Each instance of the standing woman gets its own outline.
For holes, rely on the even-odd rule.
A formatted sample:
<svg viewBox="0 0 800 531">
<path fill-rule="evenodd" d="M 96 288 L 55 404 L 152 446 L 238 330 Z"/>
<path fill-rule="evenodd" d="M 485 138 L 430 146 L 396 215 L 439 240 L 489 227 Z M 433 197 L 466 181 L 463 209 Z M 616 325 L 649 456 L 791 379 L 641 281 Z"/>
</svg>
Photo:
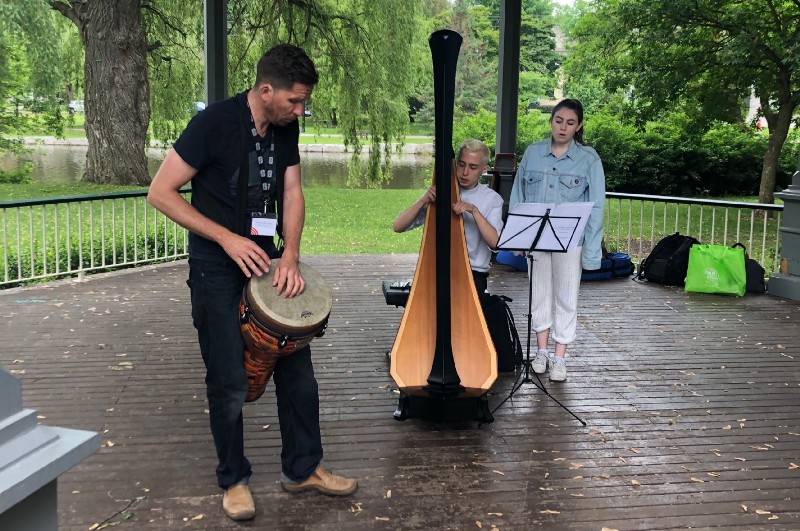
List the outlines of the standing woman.
<svg viewBox="0 0 800 531">
<path fill-rule="evenodd" d="M 509 202 L 511 208 L 518 203 L 541 203 L 594 202 L 593 207 L 577 249 L 564 253 L 533 252 L 529 273 L 532 277 L 531 289 L 532 311 L 531 326 L 536 334 L 537 352 L 532 364 L 535 373 L 542 374 L 549 370 L 550 381 L 561 382 L 566 380 L 566 350 L 576 337 L 578 294 L 582 269 L 595 270 L 601 267 L 601 243 L 603 236 L 603 219 L 605 196 L 605 179 L 601 160 L 594 149 L 583 144 L 583 107 L 577 99 L 564 99 L 555 106 L 550 117 L 552 138 L 531 144 L 526 150 L 517 171 Z M 553 356 L 548 355 L 548 342 L 551 332 L 555 347 Z"/>
</svg>

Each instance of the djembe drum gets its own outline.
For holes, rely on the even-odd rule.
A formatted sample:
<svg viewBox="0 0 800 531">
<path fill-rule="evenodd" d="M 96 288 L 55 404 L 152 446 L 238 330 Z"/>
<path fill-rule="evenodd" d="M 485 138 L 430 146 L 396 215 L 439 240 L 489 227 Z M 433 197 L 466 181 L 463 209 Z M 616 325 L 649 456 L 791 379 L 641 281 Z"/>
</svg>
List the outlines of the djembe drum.
<svg viewBox="0 0 800 531">
<path fill-rule="evenodd" d="M 305 282 L 305 290 L 295 297 L 285 298 L 275 293 L 276 289 L 272 284 L 273 274 L 280 259 L 276 259 L 272 263 L 269 273 L 259 277 L 252 277 L 244 287 L 240 303 L 240 322 L 245 345 L 244 364 L 249 386 L 245 402 L 257 400 L 263 393 L 280 357 L 292 354 L 306 346 L 316 337 L 324 335 L 332 304 L 332 291 L 320 274 L 309 265 L 298 262 L 300 272 Z"/>
</svg>

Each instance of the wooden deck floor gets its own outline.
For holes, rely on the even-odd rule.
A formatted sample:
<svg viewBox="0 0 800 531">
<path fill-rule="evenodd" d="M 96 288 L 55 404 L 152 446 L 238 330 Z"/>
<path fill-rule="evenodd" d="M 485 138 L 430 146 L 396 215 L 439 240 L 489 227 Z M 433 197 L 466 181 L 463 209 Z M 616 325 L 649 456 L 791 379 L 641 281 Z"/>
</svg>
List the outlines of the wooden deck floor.
<svg viewBox="0 0 800 531">
<path fill-rule="evenodd" d="M 215 457 L 207 423 L 202 364 L 190 318 L 185 262 L 98 276 L 81 283 L 69 281 L 0 292 L 0 362 L 23 382 L 24 406 L 38 411 L 42 423 L 101 432 L 102 449 L 59 479 L 59 512 L 62 531 L 85 531 L 102 522 L 116 529 L 530 529 L 668 529 L 675 528 L 800 529 L 800 312 L 797 303 L 765 295 L 740 298 L 695 294 L 625 279 L 583 285 L 578 340 L 570 352 L 568 382 L 544 385 L 550 393 L 589 424 L 584 427 L 533 384 L 525 384 L 494 413 L 494 424 L 394 421 L 397 398 L 384 353 L 391 346 L 403 309 L 385 305 L 380 281 L 411 277 L 416 256 L 383 256 L 312 256 L 305 258 L 333 285 L 335 300 L 327 334 L 312 344 L 320 390 L 325 464 L 334 471 L 359 478 L 360 488 L 354 496 L 338 500 L 314 494 L 288 495 L 278 486 L 280 441 L 272 390 L 246 409 L 246 439 L 255 474 L 251 480 L 259 514 L 253 522 L 237 525 L 224 517 L 214 475 Z M 527 276 L 497 265 L 490 276 L 490 291 L 510 295 L 524 342 Z M 492 409 L 507 397 L 516 376 L 502 375 L 490 392 Z"/>
</svg>

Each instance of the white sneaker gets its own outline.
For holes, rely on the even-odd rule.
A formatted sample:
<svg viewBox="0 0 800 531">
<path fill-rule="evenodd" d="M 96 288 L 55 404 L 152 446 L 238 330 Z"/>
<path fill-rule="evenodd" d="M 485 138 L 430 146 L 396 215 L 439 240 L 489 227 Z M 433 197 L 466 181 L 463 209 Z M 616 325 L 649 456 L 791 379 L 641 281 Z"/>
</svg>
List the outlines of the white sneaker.
<svg viewBox="0 0 800 531">
<path fill-rule="evenodd" d="M 551 382 L 562 382 L 566 380 L 567 375 L 566 364 L 563 358 L 551 358 L 548 364 L 549 372 L 549 378 Z"/>
<path fill-rule="evenodd" d="M 546 351 L 538 351 L 532 363 L 532 370 L 537 374 L 544 374 L 547 370 L 548 366 L 549 358 Z"/>
</svg>

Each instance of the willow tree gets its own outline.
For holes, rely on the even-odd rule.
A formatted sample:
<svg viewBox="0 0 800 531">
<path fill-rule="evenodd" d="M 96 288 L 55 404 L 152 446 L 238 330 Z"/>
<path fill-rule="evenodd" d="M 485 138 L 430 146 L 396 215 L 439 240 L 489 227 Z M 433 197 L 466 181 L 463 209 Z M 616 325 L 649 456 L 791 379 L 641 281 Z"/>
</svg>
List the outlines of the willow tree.
<svg viewBox="0 0 800 531">
<path fill-rule="evenodd" d="M 420 0 L 305 0 L 228 0 L 228 68 L 230 93 L 243 90 L 253 84 L 256 63 L 262 54 L 274 44 L 286 42 L 302 46 L 317 63 L 322 78 L 312 100 L 315 116 L 323 116 L 340 128 L 357 161 L 363 142 L 360 132 L 369 132 L 370 151 L 369 175 L 373 181 L 386 174 L 390 143 L 403 137 L 408 123 L 406 98 L 412 69 L 410 49 L 415 41 Z M 144 149 L 149 125 L 155 138 L 171 141 L 187 121 L 189 104 L 202 94 L 203 9 L 200 0 L 49 0 L 50 5 L 76 23 L 85 44 L 85 85 L 86 130 L 89 143 L 86 180 L 140 185 L 149 182 Z"/>
<path fill-rule="evenodd" d="M 415 51 L 428 37 L 420 33 L 421 0 L 396 0 L 282 1 L 268 2 L 248 0 L 234 4 L 230 19 L 235 21 L 229 36 L 229 83 L 232 91 L 241 90 L 253 84 L 255 64 L 262 53 L 276 43 L 287 42 L 303 47 L 314 60 L 320 74 L 320 81 L 313 94 L 311 104 L 316 122 L 324 122 L 338 128 L 352 152 L 350 183 L 360 180 L 360 153 L 365 144 L 369 147 L 369 160 L 366 174 L 369 182 L 378 183 L 388 176 L 392 142 L 401 142 L 408 129 L 408 102 L 418 57 Z"/>
<path fill-rule="evenodd" d="M 50 6 L 75 23 L 84 45 L 84 86 L 85 130 L 88 141 L 85 180 L 97 183 L 132 184 L 144 185 L 149 183 L 145 145 L 149 120 L 149 85 L 147 73 L 147 46 L 141 19 L 142 0 L 49 0 Z"/>
<path fill-rule="evenodd" d="M 12 137 L 20 132 L 58 134 L 62 131 L 62 122 L 57 100 L 60 88 L 62 70 L 57 67 L 63 63 L 63 58 L 53 36 L 60 36 L 63 28 L 59 28 L 59 18 L 48 10 L 42 0 L 30 0 L 26 2 L 16 2 L 8 0 L 0 0 L 0 101 L 4 103 L 0 113 L 0 154 L 7 152 L 22 152 L 22 143 Z M 8 172 L 16 178 L 24 177 L 23 173 Z M 21 107 L 37 113 L 20 112 Z M 8 109 L 7 102 L 13 103 L 13 110 Z M 50 39 L 40 39 L 42 34 L 48 35 Z M 0 168 L 0 176 L 6 174 Z"/>
</svg>

